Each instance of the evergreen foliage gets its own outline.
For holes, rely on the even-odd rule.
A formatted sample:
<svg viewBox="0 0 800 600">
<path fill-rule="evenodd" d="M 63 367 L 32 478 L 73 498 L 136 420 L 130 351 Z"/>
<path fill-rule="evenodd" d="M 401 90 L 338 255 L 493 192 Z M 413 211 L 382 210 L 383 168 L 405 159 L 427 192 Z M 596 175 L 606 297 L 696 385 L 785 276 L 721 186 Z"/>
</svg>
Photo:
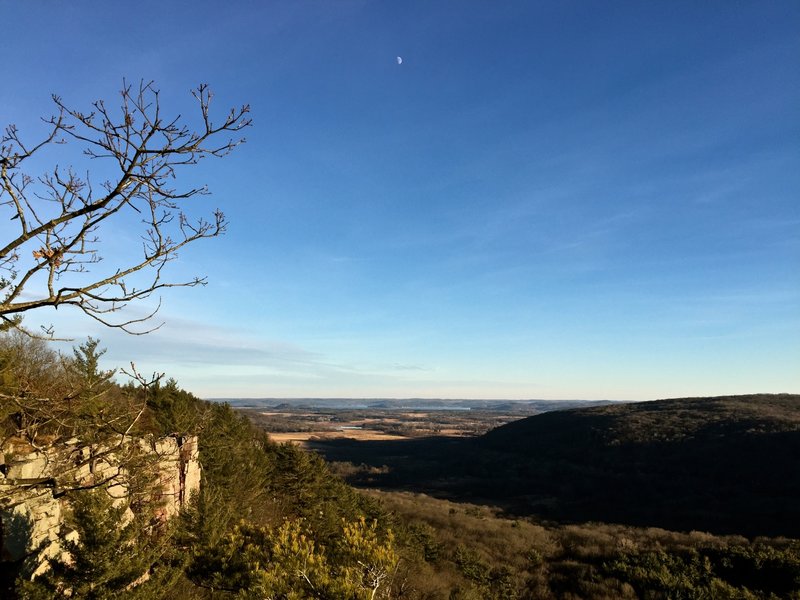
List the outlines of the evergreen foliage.
<svg viewBox="0 0 800 600">
<path fill-rule="evenodd" d="M 241 598 L 288 600 L 369 600 L 388 597 L 392 579 L 399 560 L 391 534 L 380 536 L 375 523 L 369 524 L 363 518 L 349 523 L 343 520 L 336 546 L 330 550 L 320 543 L 305 521 L 301 519 L 286 520 L 277 528 L 261 527 L 243 522 L 217 544 L 200 554 L 190 569 L 190 576 L 198 580 L 204 588 L 236 593 Z"/>
<path fill-rule="evenodd" d="M 142 597 L 155 582 L 150 576 L 150 568 L 166 550 L 167 537 L 164 532 L 156 532 L 142 517 L 131 512 L 125 504 L 115 505 L 105 489 L 98 488 L 75 494 L 71 503 L 73 510 L 72 527 L 65 527 L 60 542 L 65 553 L 48 560 L 50 569 L 31 581 L 23 577 L 20 581 L 20 599 L 25 600 L 36 600 L 66 596 L 79 600 L 110 600 L 134 589 L 137 597 Z"/>
</svg>

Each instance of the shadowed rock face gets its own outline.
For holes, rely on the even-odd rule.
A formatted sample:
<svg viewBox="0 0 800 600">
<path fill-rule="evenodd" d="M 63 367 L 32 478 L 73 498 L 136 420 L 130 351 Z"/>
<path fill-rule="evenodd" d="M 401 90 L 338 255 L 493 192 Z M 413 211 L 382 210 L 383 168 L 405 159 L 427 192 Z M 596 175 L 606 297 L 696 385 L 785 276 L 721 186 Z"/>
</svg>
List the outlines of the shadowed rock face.
<svg viewBox="0 0 800 600">
<path fill-rule="evenodd" d="M 154 475 L 151 495 L 154 515 L 166 520 L 176 514 L 200 486 L 200 470 L 197 437 L 169 437 L 147 442 L 143 440 L 132 441 L 119 448 L 111 448 L 80 446 L 74 443 L 39 451 L 20 452 L 19 448 L 3 448 L 0 472 L 0 561 L 17 561 L 38 551 L 40 561 L 61 551 L 57 536 L 63 522 L 62 515 L 69 502 L 69 489 L 105 481 L 109 483 L 108 491 L 118 504 L 125 504 L 128 493 L 128 467 L 119 460 L 122 453 L 128 456 L 135 450 L 141 457 L 140 465 L 145 465 Z"/>
<path fill-rule="evenodd" d="M 800 395 L 753 395 L 732 397 L 678 399 L 551 412 L 516 421 L 471 440 L 438 438 L 385 442 L 327 442 L 316 445 L 328 459 L 389 468 L 365 470 L 352 476 L 352 484 L 419 491 L 442 497 L 494 503 L 516 513 L 563 521 L 599 521 L 721 533 L 800 536 Z"/>
</svg>

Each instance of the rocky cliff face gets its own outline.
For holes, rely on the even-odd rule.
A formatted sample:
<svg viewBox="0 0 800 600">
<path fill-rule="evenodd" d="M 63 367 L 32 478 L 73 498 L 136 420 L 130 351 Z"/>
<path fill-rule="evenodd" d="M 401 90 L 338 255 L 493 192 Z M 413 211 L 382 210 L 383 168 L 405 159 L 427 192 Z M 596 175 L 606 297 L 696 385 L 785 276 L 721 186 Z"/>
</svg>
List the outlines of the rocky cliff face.
<svg viewBox="0 0 800 600">
<path fill-rule="evenodd" d="M 132 488 L 145 489 L 149 508 L 157 519 L 167 520 L 178 512 L 199 489 L 201 477 L 197 437 L 172 436 L 153 440 L 131 439 L 115 444 L 86 445 L 73 440 L 57 447 L 35 450 L 23 444 L 10 442 L 0 449 L 0 567 L 2 561 L 16 561 L 39 553 L 40 569 L 44 568 L 44 558 L 60 553 L 59 536 L 65 526 L 64 517 L 69 508 L 70 493 L 83 488 L 104 486 L 117 505 L 127 504 Z"/>
</svg>

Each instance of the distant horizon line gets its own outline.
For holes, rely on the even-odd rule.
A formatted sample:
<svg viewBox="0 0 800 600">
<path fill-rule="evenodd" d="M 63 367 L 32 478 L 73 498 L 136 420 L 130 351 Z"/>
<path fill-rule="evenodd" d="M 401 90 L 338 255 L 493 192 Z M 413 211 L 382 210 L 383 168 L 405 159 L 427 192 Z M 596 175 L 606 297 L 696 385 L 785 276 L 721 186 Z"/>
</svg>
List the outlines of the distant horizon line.
<svg viewBox="0 0 800 600">
<path fill-rule="evenodd" d="M 525 398 L 521 399 L 503 398 L 434 397 L 415 396 L 403 397 L 379 397 L 365 396 L 361 397 L 339 396 L 294 396 L 290 397 L 254 396 L 215 396 L 202 398 L 206 400 L 289 400 L 293 401 L 304 400 L 326 400 L 381 401 L 436 401 L 457 402 L 461 401 L 480 402 L 605 402 L 635 402 L 644 400 L 615 400 L 604 398 L 599 399 L 579 398 L 560 399 L 556 398 Z"/>
<path fill-rule="evenodd" d="M 695 395 L 654 397 L 643 399 L 573 398 L 562 399 L 554 398 L 519 398 L 515 399 L 498 397 L 494 398 L 438 397 L 410 396 L 406 397 L 374 396 L 252 396 L 215 396 L 201 397 L 208 401 L 245 400 L 250 401 L 355 401 L 365 402 L 388 401 L 396 402 L 403 401 L 476 402 L 606 402 L 621 403 L 644 402 L 663 400 L 703 398 L 721 398 L 730 397 L 798 395 L 794 392 L 746 392 L 737 394 Z"/>
</svg>

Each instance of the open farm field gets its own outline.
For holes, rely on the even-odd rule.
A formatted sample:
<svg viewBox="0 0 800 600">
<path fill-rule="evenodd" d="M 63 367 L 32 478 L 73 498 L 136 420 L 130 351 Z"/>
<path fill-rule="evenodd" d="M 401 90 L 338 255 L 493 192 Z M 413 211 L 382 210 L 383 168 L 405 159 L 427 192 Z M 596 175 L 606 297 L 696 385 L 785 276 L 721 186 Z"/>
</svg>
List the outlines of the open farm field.
<svg viewBox="0 0 800 600">
<path fill-rule="evenodd" d="M 269 438 L 276 443 L 283 443 L 287 442 L 297 444 L 304 447 L 309 447 L 316 441 L 324 441 L 338 439 L 348 439 L 356 441 L 403 440 L 408 438 L 404 436 L 398 435 L 387 434 L 380 431 L 370 429 L 356 430 L 341 430 L 340 429 L 325 431 L 293 432 L 270 433 Z"/>
<path fill-rule="evenodd" d="M 492 429 L 525 417 L 566 407 L 604 404 L 608 402 L 575 401 L 571 402 L 525 401 L 521 402 L 483 401 L 424 401 L 378 400 L 361 405 L 355 400 L 330 399 L 286 401 L 265 399 L 261 400 L 230 400 L 231 405 L 239 409 L 276 442 L 292 442 L 308 448 L 315 448 L 315 444 L 331 442 L 395 442 L 435 437 L 452 438 L 477 437 Z"/>
<path fill-rule="evenodd" d="M 368 441 L 395 441 L 424 438 L 432 436 L 455 437 L 472 437 L 484 433 L 490 429 L 520 418 L 525 415 L 475 411 L 434 410 L 412 411 L 377 409 L 355 411 L 351 409 L 324 409 L 312 410 L 298 408 L 276 411 L 264 411 L 256 409 L 243 409 L 249 418 L 268 433 L 272 440 L 279 443 L 290 442 L 311 448 L 315 442 L 326 442 L 335 440 Z"/>
</svg>

